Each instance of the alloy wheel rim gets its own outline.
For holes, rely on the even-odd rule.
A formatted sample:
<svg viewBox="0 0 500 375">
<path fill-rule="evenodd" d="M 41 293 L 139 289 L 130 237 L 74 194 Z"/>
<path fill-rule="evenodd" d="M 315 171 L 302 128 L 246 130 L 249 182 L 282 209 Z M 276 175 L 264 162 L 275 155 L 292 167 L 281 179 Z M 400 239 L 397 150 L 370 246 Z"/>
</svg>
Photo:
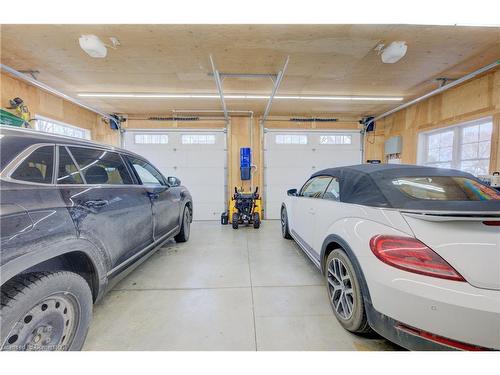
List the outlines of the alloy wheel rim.
<svg viewBox="0 0 500 375">
<path fill-rule="evenodd" d="M 281 221 L 282 233 L 285 234 L 285 212 L 286 211 L 282 210 L 281 217 Z"/>
<path fill-rule="evenodd" d="M 13 327 L 7 336 L 2 346 L 2 350 L 11 350 L 34 351 L 47 350 L 51 351 L 58 350 L 67 350 L 72 344 L 79 322 L 79 312 L 78 303 L 75 298 L 69 295 L 56 294 L 45 298 L 30 309 L 27 313 L 23 315 Z"/>
<path fill-rule="evenodd" d="M 351 276 L 345 264 L 338 257 L 331 260 L 328 266 L 327 278 L 328 280 L 328 288 L 330 300 L 337 315 L 342 319 L 347 320 L 351 318 L 355 307 L 354 291 Z"/>
</svg>

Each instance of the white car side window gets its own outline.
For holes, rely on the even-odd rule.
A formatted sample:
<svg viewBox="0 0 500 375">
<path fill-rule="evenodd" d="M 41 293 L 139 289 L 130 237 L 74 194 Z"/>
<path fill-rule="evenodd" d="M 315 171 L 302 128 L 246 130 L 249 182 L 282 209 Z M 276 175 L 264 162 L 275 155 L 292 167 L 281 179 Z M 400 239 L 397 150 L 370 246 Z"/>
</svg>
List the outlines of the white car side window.
<svg viewBox="0 0 500 375">
<path fill-rule="evenodd" d="M 330 184 L 326 190 L 323 196 L 323 199 L 338 201 L 340 200 L 340 191 L 339 182 L 338 178 L 333 178 Z"/>
<path fill-rule="evenodd" d="M 332 178 L 325 176 L 320 176 L 310 180 L 303 188 L 300 195 L 305 197 L 316 198 L 321 198 Z"/>
</svg>

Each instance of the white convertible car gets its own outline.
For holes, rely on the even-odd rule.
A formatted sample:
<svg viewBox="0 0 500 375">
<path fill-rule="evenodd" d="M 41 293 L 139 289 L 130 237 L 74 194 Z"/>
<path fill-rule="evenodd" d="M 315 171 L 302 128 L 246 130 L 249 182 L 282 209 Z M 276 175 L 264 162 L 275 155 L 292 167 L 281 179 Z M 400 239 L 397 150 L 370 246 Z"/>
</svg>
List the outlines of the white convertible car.
<svg viewBox="0 0 500 375">
<path fill-rule="evenodd" d="M 292 189 L 288 191 L 281 210 L 282 233 L 285 238 L 293 238 L 324 275 L 329 298 L 335 315 L 344 328 L 352 332 L 363 333 L 372 329 L 388 339 L 408 349 L 433 350 L 445 349 L 476 350 L 500 349 L 500 194 L 482 183 L 470 174 L 453 170 L 405 165 L 367 165 L 327 169 L 314 174 L 299 191 Z"/>
</svg>

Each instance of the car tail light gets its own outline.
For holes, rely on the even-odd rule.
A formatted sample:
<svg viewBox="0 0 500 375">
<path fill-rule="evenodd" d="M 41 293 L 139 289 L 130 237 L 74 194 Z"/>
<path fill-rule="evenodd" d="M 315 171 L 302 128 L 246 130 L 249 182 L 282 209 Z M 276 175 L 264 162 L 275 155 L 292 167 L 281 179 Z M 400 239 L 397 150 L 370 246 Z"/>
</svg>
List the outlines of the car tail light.
<svg viewBox="0 0 500 375">
<path fill-rule="evenodd" d="M 483 221 L 483 225 L 484 224 L 488 226 L 500 226 L 500 221 Z"/>
<path fill-rule="evenodd" d="M 440 278 L 458 281 L 465 281 L 463 277 L 451 266 L 435 252 L 420 241 L 415 238 L 383 235 L 378 235 L 371 238 L 370 243 L 370 247 L 375 256 L 385 263 L 392 266 L 410 272 Z"/>
</svg>

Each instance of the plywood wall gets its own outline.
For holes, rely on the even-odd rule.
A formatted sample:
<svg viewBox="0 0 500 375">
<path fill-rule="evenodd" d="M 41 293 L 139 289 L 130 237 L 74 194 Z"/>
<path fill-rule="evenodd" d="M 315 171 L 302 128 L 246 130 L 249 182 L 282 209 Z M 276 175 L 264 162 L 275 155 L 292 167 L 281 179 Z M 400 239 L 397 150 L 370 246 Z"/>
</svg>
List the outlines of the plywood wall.
<svg viewBox="0 0 500 375">
<path fill-rule="evenodd" d="M 35 115 L 40 115 L 76 126 L 90 130 L 92 139 L 102 143 L 114 145 L 119 145 L 119 132 L 111 129 L 102 121 L 100 116 L 90 111 L 31 85 L 24 82 L 5 73 L 1 73 L 0 78 L 0 104 L 3 109 L 9 107 L 9 100 L 18 97 L 22 98 L 29 109 L 33 119 Z"/>
<path fill-rule="evenodd" d="M 490 167 L 491 171 L 500 170 L 500 69 L 497 70 L 481 76 L 405 109 L 383 119 L 377 122 L 375 132 L 368 135 L 365 142 L 366 159 L 379 159 L 384 160 L 384 141 L 393 136 L 402 136 L 403 143 L 402 158 L 402 163 L 417 163 L 417 149 L 419 133 L 449 126 L 489 116 L 493 117 L 494 129 L 491 150 L 491 160 Z"/>
</svg>

